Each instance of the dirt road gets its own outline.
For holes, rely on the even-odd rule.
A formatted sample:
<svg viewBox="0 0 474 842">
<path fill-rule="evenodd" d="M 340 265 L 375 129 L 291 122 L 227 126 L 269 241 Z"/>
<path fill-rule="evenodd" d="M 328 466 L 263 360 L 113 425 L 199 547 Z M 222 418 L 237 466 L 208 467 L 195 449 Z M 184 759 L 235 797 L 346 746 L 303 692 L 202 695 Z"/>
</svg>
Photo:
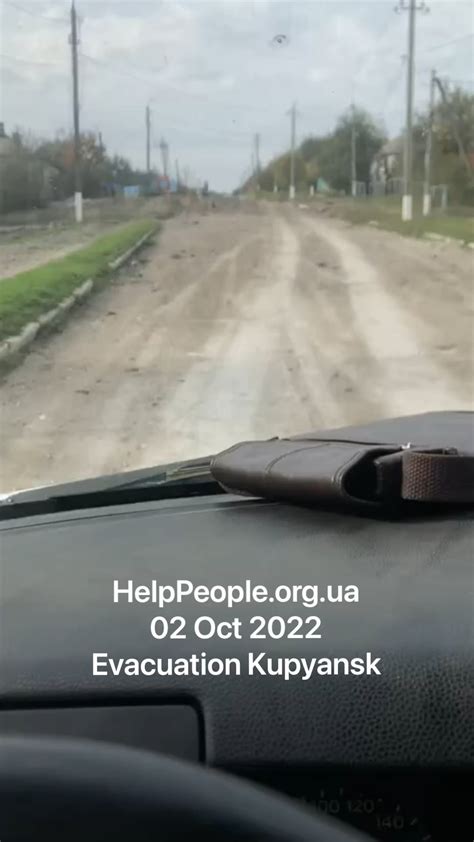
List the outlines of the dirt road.
<svg viewBox="0 0 474 842">
<path fill-rule="evenodd" d="M 357 228 L 297 208 L 262 206 L 248 210 L 183 215 L 168 222 L 158 244 L 143 254 L 147 262 L 127 268 L 107 290 L 93 297 L 66 323 L 62 331 L 37 343 L 21 365 L 4 378 L 0 388 L 2 405 L 1 487 L 3 491 L 209 454 L 242 439 L 303 432 L 310 429 L 436 409 L 472 409 L 472 255 L 456 246 L 430 244 L 367 228 Z"/>
</svg>

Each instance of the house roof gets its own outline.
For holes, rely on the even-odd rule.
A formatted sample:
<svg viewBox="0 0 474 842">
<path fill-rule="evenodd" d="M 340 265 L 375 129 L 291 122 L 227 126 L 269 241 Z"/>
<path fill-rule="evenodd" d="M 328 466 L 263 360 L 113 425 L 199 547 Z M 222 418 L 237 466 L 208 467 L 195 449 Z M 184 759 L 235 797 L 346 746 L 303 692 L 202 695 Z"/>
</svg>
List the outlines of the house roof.
<svg viewBox="0 0 474 842">
<path fill-rule="evenodd" d="M 402 153 L 403 141 L 402 137 L 398 137 L 387 141 L 381 148 L 378 153 L 376 157 L 385 157 L 391 155 L 398 155 Z"/>
</svg>

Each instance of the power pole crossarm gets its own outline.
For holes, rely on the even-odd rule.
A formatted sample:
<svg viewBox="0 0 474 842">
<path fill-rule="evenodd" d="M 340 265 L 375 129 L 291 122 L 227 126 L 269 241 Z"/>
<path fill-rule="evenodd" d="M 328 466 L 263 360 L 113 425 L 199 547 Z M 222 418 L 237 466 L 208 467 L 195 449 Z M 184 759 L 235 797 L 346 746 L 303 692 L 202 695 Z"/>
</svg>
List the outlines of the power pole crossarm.
<svg viewBox="0 0 474 842">
<path fill-rule="evenodd" d="M 75 218 L 76 222 L 81 223 L 83 219 L 82 188 L 81 155 L 80 123 L 79 118 L 79 91 L 78 68 L 78 50 L 77 17 L 74 2 L 71 7 L 71 33 L 70 38 L 72 61 L 73 93 L 73 114 L 74 136 L 74 180 L 75 192 L 74 196 Z"/>
</svg>

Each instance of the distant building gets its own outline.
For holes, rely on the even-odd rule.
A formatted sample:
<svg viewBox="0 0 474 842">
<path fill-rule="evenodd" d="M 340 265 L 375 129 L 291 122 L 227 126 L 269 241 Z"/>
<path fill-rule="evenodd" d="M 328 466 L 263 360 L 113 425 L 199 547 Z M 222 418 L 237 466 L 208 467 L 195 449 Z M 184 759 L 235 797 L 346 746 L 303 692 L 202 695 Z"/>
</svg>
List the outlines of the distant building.
<svg viewBox="0 0 474 842">
<path fill-rule="evenodd" d="M 384 144 L 375 156 L 372 162 L 370 170 L 372 182 L 381 182 L 385 183 L 396 176 L 400 173 L 403 150 L 403 138 L 399 137 L 388 141 Z"/>
</svg>

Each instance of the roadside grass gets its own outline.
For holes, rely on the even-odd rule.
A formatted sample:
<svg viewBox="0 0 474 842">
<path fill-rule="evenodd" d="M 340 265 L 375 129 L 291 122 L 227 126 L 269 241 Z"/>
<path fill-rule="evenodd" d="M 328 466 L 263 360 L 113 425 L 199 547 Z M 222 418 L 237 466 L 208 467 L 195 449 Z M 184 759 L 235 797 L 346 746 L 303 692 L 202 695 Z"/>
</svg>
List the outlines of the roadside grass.
<svg viewBox="0 0 474 842">
<path fill-rule="evenodd" d="M 149 219 L 139 219 L 98 238 L 89 245 L 70 254 L 63 258 L 4 279 L 0 281 L 0 339 L 15 335 L 28 323 L 56 306 L 86 280 L 90 278 L 102 283 L 110 273 L 109 263 L 133 246 L 139 239 L 149 232 L 157 232 L 159 225 L 156 221 Z"/>
<path fill-rule="evenodd" d="M 421 199 L 415 196 L 414 219 L 410 222 L 402 222 L 401 217 L 401 196 L 389 196 L 382 198 L 363 197 L 356 199 L 329 194 L 320 194 L 310 197 L 307 192 L 297 192 L 294 204 L 305 204 L 312 208 L 318 208 L 330 211 L 329 215 L 342 218 L 356 225 L 376 222 L 379 227 L 413 237 L 421 237 L 426 233 L 434 233 L 442 236 L 470 242 L 474 242 L 474 209 L 466 207 L 450 207 L 445 215 L 435 210 L 430 217 L 423 217 L 421 210 Z M 286 192 L 277 194 L 261 191 L 252 197 L 266 200 L 289 202 Z"/>
<path fill-rule="evenodd" d="M 367 224 L 371 222 L 377 222 L 380 227 L 410 236 L 421 237 L 426 233 L 435 233 L 441 236 L 458 239 L 468 242 L 474 241 L 474 217 L 471 209 L 461 208 L 452 208 L 446 215 L 435 211 L 430 217 L 423 217 L 419 208 L 415 207 L 414 219 L 408 223 L 401 220 L 401 197 L 390 197 L 384 200 L 366 198 L 356 199 L 332 198 L 332 208 L 335 214 L 355 224 Z"/>
</svg>

